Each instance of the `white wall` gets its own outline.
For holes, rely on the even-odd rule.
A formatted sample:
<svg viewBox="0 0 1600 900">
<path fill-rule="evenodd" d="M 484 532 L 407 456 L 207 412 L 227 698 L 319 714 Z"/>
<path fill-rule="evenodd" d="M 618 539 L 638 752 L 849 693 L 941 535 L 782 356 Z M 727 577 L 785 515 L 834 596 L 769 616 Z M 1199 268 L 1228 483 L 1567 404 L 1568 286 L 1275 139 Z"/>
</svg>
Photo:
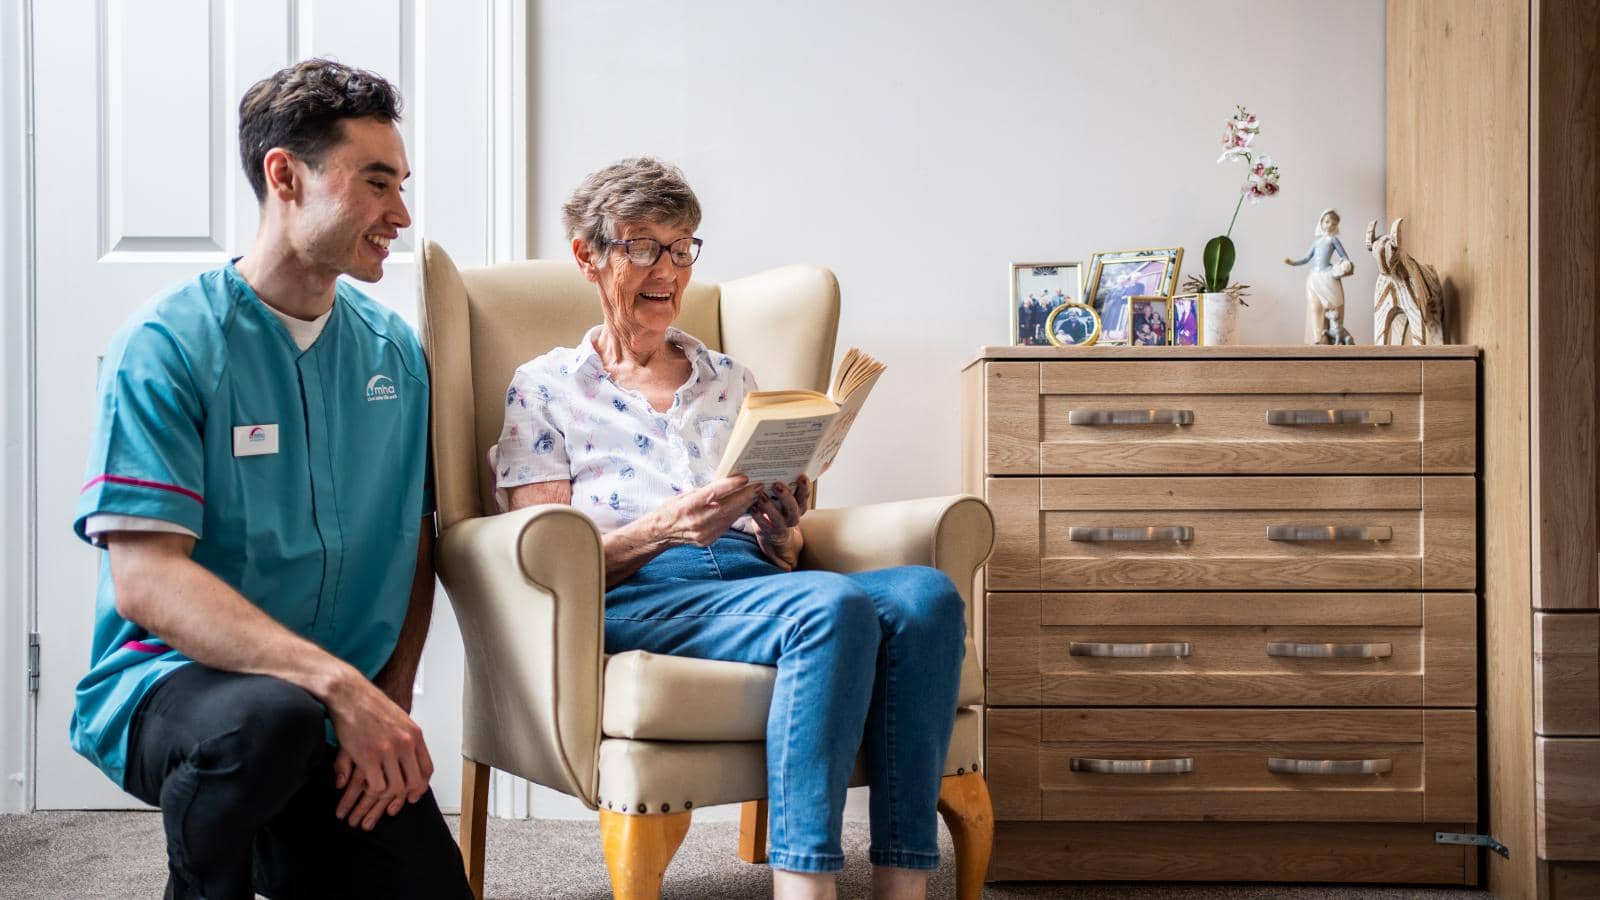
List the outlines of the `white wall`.
<svg viewBox="0 0 1600 900">
<path fill-rule="evenodd" d="M 705 209 L 698 279 L 718 281 L 793 261 L 825 263 L 839 275 L 844 300 L 839 347 L 858 344 L 890 365 L 822 493 L 826 506 L 958 491 L 960 478 L 958 372 L 980 345 L 1008 342 L 1008 264 L 1015 260 L 1083 260 L 1095 251 L 1182 245 L 1186 272 L 1198 272 L 1204 242 L 1227 227 L 1244 166 L 1215 164 L 1223 121 L 1240 102 L 1262 117 L 1260 144 L 1283 166 L 1283 194 L 1241 213 L 1233 236 L 1240 253 L 1234 276 L 1256 288 L 1240 330 L 1245 343 L 1300 343 L 1304 319 L 1303 274 L 1280 260 L 1305 253 L 1320 209 L 1339 207 L 1356 274 L 1345 281 L 1353 336 L 1370 344 L 1373 265 L 1359 244 L 1367 219 L 1381 217 L 1384 194 L 1384 7 L 1381 0 L 1210 0 L 1206 2 L 777 2 L 773 0 L 664 4 L 539 2 L 533 14 L 534 143 L 531 169 L 535 252 L 565 259 L 558 207 L 583 175 L 624 155 L 655 154 L 683 166 Z"/>
</svg>

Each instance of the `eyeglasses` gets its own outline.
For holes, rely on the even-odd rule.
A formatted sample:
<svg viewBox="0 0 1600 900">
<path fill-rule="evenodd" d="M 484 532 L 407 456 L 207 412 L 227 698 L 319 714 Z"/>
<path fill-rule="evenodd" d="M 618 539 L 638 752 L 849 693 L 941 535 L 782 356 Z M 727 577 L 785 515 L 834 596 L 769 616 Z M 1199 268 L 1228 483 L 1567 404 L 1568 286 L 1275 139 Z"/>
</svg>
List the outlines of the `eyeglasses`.
<svg viewBox="0 0 1600 900">
<path fill-rule="evenodd" d="M 685 268 L 691 266 L 697 259 L 703 243 L 700 238 L 682 238 L 665 245 L 652 238 L 645 237 L 625 240 L 611 240 L 606 242 L 606 248 L 620 246 L 624 248 L 629 261 L 638 266 L 650 266 L 655 264 L 665 249 L 674 267 Z"/>
</svg>

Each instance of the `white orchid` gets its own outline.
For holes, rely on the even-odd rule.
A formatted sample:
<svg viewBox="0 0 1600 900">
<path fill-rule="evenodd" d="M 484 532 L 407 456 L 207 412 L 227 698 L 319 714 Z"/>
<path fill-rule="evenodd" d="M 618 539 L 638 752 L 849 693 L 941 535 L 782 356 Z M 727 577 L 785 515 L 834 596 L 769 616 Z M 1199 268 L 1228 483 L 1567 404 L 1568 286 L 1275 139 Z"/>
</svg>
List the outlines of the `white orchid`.
<svg viewBox="0 0 1600 900">
<path fill-rule="evenodd" d="M 1208 290 L 1221 291 L 1227 283 L 1236 256 L 1231 237 L 1231 232 L 1245 197 L 1249 197 L 1253 205 L 1279 192 L 1279 168 L 1270 156 L 1252 149 L 1252 143 L 1260 132 L 1260 121 L 1242 106 L 1237 106 L 1235 114 L 1225 122 L 1225 131 L 1221 143 L 1224 150 L 1216 162 L 1244 161 L 1249 169 L 1226 234 L 1209 240 L 1205 250 L 1204 259 L 1206 273 L 1205 284 Z"/>
</svg>

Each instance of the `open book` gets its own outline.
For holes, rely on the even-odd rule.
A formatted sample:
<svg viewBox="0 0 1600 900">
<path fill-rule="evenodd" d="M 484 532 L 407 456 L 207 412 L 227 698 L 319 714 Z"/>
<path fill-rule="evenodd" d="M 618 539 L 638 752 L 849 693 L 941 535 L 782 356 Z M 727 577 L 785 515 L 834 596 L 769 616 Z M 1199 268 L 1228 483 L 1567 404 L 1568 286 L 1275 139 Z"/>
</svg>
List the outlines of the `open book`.
<svg viewBox="0 0 1600 900">
<path fill-rule="evenodd" d="M 803 472 L 813 481 L 830 466 L 873 385 L 886 366 L 856 348 L 850 348 L 837 368 L 829 396 L 807 390 L 756 391 L 746 396 L 715 477 L 744 473 L 752 482 L 793 484 Z"/>
</svg>

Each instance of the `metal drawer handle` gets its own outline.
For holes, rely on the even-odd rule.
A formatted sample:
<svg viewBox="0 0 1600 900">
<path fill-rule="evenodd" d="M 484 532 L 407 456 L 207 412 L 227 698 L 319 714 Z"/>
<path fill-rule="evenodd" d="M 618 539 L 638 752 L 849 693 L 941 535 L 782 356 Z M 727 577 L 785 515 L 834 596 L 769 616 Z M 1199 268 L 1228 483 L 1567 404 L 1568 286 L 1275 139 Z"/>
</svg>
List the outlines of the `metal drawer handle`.
<svg viewBox="0 0 1600 900">
<path fill-rule="evenodd" d="M 1267 762 L 1269 771 L 1279 774 L 1300 775 L 1347 775 L 1386 774 L 1392 772 L 1392 760 L 1387 758 L 1352 760 L 1304 759 L 1269 757 Z"/>
<path fill-rule="evenodd" d="M 1071 641 L 1069 645 L 1069 655 L 1075 656 L 1132 658 L 1173 657 L 1187 657 L 1191 655 L 1192 647 L 1190 642 L 1122 643 L 1088 642 Z"/>
<path fill-rule="evenodd" d="M 1069 410 L 1067 424 L 1077 426 L 1138 425 L 1192 425 L 1194 417 L 1192 410 L 1162 409 L 1149 409 L 1145 410 Z"/>
<path fill-rule="evenodd" d="M 1070 757 L 1070 771 L 1099 774 L 1136 775 L 1186 774 L 1192 772 L 1194 767 L 1194 759 L 1190 757 L 1159 759 L 1110 759 Z"/>
<path fill-rule="evenodd" d="M 1075 542 L 1143 542 L 1176 541 L 1185 542 L 1193 540 L 1193 528 L 1189 526 L 1108 527 L 1097 527 L 1075 526 L 1069 529 L 1069 540 Z"/>
<path fill-rule="evenodd" d="M 1323 409 L 1271 409 L 1266 414 L 1267 424 L 1277 426 L 1383 425 L 1392 424 L 1392 412 L 1387 410 Z"/>
<path fill-rule="evenodd" d="M 1356 526 L 1274 525 L 1267 528 L 1267 540 L 1272 541 L 1288 542 L 1303 541 L 1391 541 L 1393 536 L 1393 529 L 1389 526 Z"/>
<path fill-rule="evenodd" d="M 1269 642 L 1266 649 L 1267 656 L 1276 657 L 1309 658 L 1389 658 L 1392 654 L 1392 643 L 1325 643 Z"/>
</svg>

